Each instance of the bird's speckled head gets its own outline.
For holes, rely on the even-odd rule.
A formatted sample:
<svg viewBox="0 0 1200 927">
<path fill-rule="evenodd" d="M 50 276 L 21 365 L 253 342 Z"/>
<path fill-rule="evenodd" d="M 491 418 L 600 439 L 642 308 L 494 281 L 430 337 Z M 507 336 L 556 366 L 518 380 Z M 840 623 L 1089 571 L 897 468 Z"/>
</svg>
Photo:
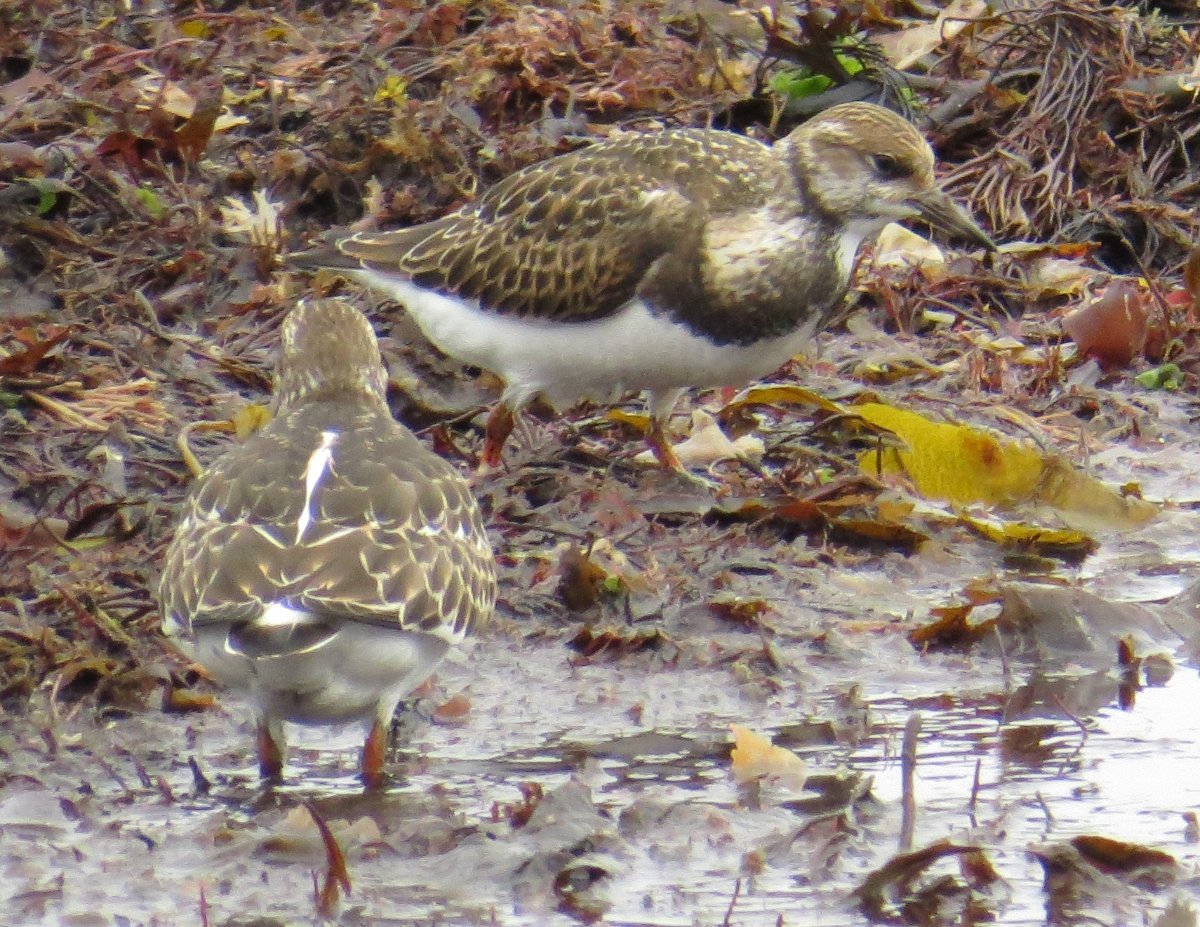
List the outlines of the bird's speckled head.
<svg viewBox="0 0 1200 927">
<path fill-rule="evenodd" d="M 904 118 L 880 106 L 862 102 L 836 105 L 818 114 L 778 143 L 799 183 L 820 210 L 848 225 L 857 224 L 876 230 L 888 222 L 918 217 L 943 234 L 994 250 L 994 244 L 962 208 L 952 201 L 938 186 L 934 173 L 934 155 L 928 143 L 918 130 Z"/>
<path fill-rule="evenodd" d="M 352 401 L 386 401 L 387 374 L 371 324 L 362 313 L 344 301 L 335 299 L 305 300 L 288 314 L 282 326 L 280 351 L 276 369 L 276 382 L 273 407 L 276 414 L 286 412 L 307 401 L 344 396 Z"/>
</svg>

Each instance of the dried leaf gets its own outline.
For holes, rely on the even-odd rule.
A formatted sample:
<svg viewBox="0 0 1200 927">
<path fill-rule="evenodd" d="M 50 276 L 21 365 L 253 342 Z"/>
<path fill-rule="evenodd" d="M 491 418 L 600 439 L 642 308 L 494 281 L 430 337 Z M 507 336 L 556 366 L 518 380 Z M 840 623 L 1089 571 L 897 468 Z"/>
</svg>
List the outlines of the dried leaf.
<svg viewBox="0 0 1200 927">
<path fill-rule="evenodd" d="M 797 525 L 804 529 L 812 529 L 827 526 L 828 518 L 824 510 L 815 502 L 809 499 L 794 497 L 790 497 L 770 509 L 768 513 L 770 518 L 791 524 Z"/>
<path fill-rule="evenodd" d="M 763 616 L 773 609 L 764 599 L 742 597 L 731 594 L 722 594 L 709 601 L 708 608 L 716 616 L 727 622 L 754 629 L 761 629 L 765 627 L 762 620 Z"/>
<path fill-rule="evenodd" d="M 798 386 L 788 385 L 769 385 L 752 387 L 741 392 L 721 410 L 719 417 L 723 418 L 744 408 L 752 408 L 756 406 L 801 405 L 818 409 L 835 414 L 844 414 L 846 409 L 810 390 Z"/>
<path fill-rule="evenodd" d="M 926 55 L 940 48 L 972 24 L 970 20 L 985 16 L 989 10 L 986 0 L 952 0 L 941 8 L 934 22 L 916 25 L 898 31 L 881 34 L 874 39 L 881 45 L 891 65 L 899 70 L 908 69 Z"/>
<path fill-rule="evenodd" d="M 989 540 L 1006 548 L 1032 552 L 1071 561 L 1080 560 L 1095 551 L 1097 544 L 1092 538 L 1082 532 L 1068 529 L 1055 529 L 1014 522 L 976 519 L 963 515 L 960 520 L 973 530 Z"/>
<path fill-rule="evenodd" d="M 913 646 L 923 650 L 933 650 L 956 649 L 970 647 L 992 633 L 997 619 L 992 618 L 976 623 L 970 622 L 970 616 L 977 606 L 976 602 L 934 608 L 929 612 L 937 619 L 931 623 L 917 628 L 909 633 L 908 639 Z"/>
<path fill-rule="evenodd" d="M 964 862 L 960 862 L 960 870 L 968 885 L 978 889 L 985 888 L 997 880 L 998 875 L 982 850 L 973 846 L 954 845 L 945 840 L 924 848 L 895 856 L 878 869 L 872 872 L 854 892 L 859 899 L 864 911 L 876 922 L 895 922 L 894 909 L 904 904 L 918 888 L 917 882 L 938 861 L 947 857 L 957 857 Z M 951 888 L 938 879 L 937 894 L 943 894 Z"/>
<path fill-rule="evenodd" d="M 491 818 L 493 822 L 507 821 L 512 828 L 517 829 L 524 827 L 529 821 L 545 796 L 542 784 L 535 782 L 516 784 L 521 796 L 521 801 L 513 803 L 493 803 L 491 810 Z"/>
<path fill-rule="evenodd" d="M 210 693 L 199 693 L 192 690 L 172 687 L 164 701 L 163 711 L 170 713 L 187 713 L 211 709 L 217 704 L 214 695 Z"/>
<path fill-rule="evenodd" d="M 90 531 L 104 521 L 116 516 L 127 503 L 121 502 L 106 502 L 88 505 L 75 520 L 70 523 L 63 537 L 66 542 L 74 541 Z"/>
<path fill-rule="evenodd" d="M 584 551 L 577 546 L 571 545 L 563 549 L 558 562 L 559 580 L 557 591 L 564 604 L 570 611 L 584 611 L 596 604 L 601 594 L 602 584 L 608 577 L 608 573 L 593 562 Z"/>
<path fill-rule="evenodd" d="M 469 715 L 471 708 L 471 701 L 460 692 L 436 707 L 433 712 L 434 719 L 442 724 L 449 724 L 461 722 Z"/>
<path fill-rule="evenodd" d="M 852 541 L 863 543 L 883 544 L 912 552 L 931 539 L 929 535 L 911 527 L 877 519 L 859 518 L 839 518 L 831 521 L 829 527 L 832 535 L 843 542 Z"/>
<path fill-rule="evenodd" d="M 115 155 L 121 158 L 131 173 L 136 174 L 144 173 L 148 168 L 148 162 L 155 151 L 159 149 L 159 145 L 153 140 L 125 130 L 118 130 L 109 134 L 96 146 L 95 154 L 100 157 Z M 164 160 L 168 159 L 164 153 Z"/>
<path fill-rule="evenodd" d="M 192 164 L 198 163 L 205 151 L 213 134 L 216 123 L 222 109 L 222 88 L 218 87 L 198 100 L 191 116 L 174 134 L 175 146 L 185 161 Z"/>
<path fill-rule="evenodd" d="M 1195 247 L 1190 253 L 1184 267 L 1183 278 L 1184 287 L 1191 298 L 1192 312 L 1200 316 L 1200 247 Z"/>
<path fill-rule="evenodd" d="M 315 892 L 315 900 L 318 913 L 323 917 L 333 916 L 340 898 L 339 886 L 348 896 L 351 892 L 351 883 L 344 854 L 338 842 L 313 802 L 305 800 L 304 804 L 319 832 L 326 852 L 327 869 L 320 889 Z"/>
<path fill-rule="evenodd" d="M 1096 276 L 1096 272 L 1080 260 L 1046 256 L 1035 259 L 1030 268 L 1026 283 L 1026 289 L 1030 298 L 1036 300 L 1052 299 L 1080 294 Z"/>
<path fill-rule="evenodd" d="M 1080 835 L 1070 841 L 1086 860 L 1105 872 L 1129 875 L 1147 867 L 1163 867 L 1174 870 L 1178 865 L 1176 859 L 1168 853 L 1146 846 L 1097 835 Z"/>
<path fill-rule="evenodd" d="M 716 419 L 705 411 L 693 410 L 691 432 L 687 438 L 672 448 L 680 463 L 687 468 L 706 469 L 720 462 L 730 460 L 748 460 L 752 462 L 760 462 L 765 449 L 763 441 L 756 436 L 745 435 L 731 441 L 721 428 Z M 644 451 L 635 456 L 635 461 L 645 464 L 656 464 L 657 460 L 651 451 Z"/>
<path fill-rule="evenodd" d="M 1151 333 L 1150 295 L 1148 289 L 1131 280 L 1116 280 L 1108 287 L 1103 294 L 1063 319 L 1063 329 L 1076 343 L 1080 354 L 1096 357 L 1103 365 L 1113 367 L 1124 366 L 1143 353 Z"/>
<path fill-rule="evenodd" d="M 734 738 L 734 745 L 731 751 L 731 771 L 737 781 L 743 783 L 761 780 L 769 780 L 793 791 L 802 791 L 806 777 L 806 765 L 804 760 L 792 751 L 773 745 L 770 739 L 739 725 L 730 725 Z"/>
<path fill-rule="evenodd" d="M 669 642 L 669 638 L 659 630 L 641 630 L 634 632 L 623 630 L 608 630 L 594 631 L 590 628 L 585 627 L 566 643 L 569 648 L 588 658 L 602 657 L 609 658 L 618 658 L 642 652 L 657 650 Z"/>
<path fill-rule="evenodd" d="M 70 333 L 70 328 L 59 326 L 52 330 L 51 334 L 40 340 L 36 336 L 21 339 L 28 345 L 25 349 L 0 358 L 0 375 L 28 376 L 34 372 L 52 349 L 67 339 Z M 25 330 L 27 335 L 32 336 L 32 330 Z"/>
<path fill-rule="evenodd" d="M 888 267 L 909 267 L 946 264 L 945 256 L 941 249 L 927 239 L 896 223 L 889 223 L 880 233 L 875 244 L 873 262 L 875 266 Z"/>
</svg>

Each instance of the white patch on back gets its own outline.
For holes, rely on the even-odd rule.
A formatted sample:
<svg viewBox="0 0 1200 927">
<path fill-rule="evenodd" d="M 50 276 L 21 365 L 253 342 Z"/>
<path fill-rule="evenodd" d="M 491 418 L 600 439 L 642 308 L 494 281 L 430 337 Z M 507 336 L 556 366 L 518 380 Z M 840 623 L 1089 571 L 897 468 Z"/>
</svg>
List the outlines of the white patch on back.
<svg viewBox="0 0 1200 927">
<path fill-rule="evenodd" d="M 302 541 L 304 533 L 312 522 L 314 495 L 322 479 L 329 470 L 333 455 L 333 448 L 338 438 L 338 433 L 334 431 L 322 431 L 321 436 L 321 444 L 311 455 L 305 468 L 305 497 L 304 504 L 297 522 L 297 529 L 294 544 L 299 545 Z"/>
<path fill-rule="evenodd" d="M 555 406 L 566 406 L 583 397 L 605 402 L 633 389 L 659 391 L 688 387 L 738 386 L 771 373 L 805 346 L 814 333 L 816 317 L 792 333 L 752 345 L 717 345 L 665 317 L 652 314 L 640 299 L 633 299 L 608 318 L 575 323 L 510 318 L 482 309 L 478 301 L 446 296 L 391 276 L 364 269 L 359 278 L 403 303 L 427 338 L 447 355 L 498 374 L 506 383 L 504 399 L 517 410 L 539 395 Z"/>
<path fill-rule="evenodd" d="M 287 627 L 299 623 L 310 614 L 305 610 L 293 608 L 282 602 L 276 601 L 269 604 L 258 619 L 256 623 L 266 627 Z"/>
</svg>

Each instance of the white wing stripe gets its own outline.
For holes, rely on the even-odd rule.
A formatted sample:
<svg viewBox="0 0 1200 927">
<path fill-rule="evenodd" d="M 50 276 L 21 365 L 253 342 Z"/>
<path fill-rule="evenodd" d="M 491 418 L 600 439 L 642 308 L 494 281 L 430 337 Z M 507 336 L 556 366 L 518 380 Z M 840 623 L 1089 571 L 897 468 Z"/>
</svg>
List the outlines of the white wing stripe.
<svg viewBox="0 0 1200 927">
<path fill-rule="evenodd" d="M 308 461 L 305 474 L 305 500 L 297 525 L 295 545 L 301 544 L 305 532 L 312 522 L 314 495 L 320 482 L 329 469 L 333 455 L 333 446 L 337 443 L 338 432 L 327 430 L 321 433 L 322 437 L 320 446 L 313 452 Z"/>
</svg>

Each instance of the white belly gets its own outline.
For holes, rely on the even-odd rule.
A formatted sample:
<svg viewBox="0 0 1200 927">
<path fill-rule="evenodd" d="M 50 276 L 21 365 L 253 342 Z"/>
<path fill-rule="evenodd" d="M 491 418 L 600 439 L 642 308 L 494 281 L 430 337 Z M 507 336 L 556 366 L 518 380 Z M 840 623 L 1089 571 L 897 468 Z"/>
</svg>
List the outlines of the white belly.
<svg viewBox="0 0 1200 927">
<path fill-rule="evenodd" d="M 446 640 L 427 634 L 345 620 L 340 631 L 316 649 L 250 658 L 227 645 L 229 627 L 221 623 L 198 626 L 192 654 L 219 682 L 247 694 L 261 715 L 306 724 L 373 719 L 381 709 L 389 717 L 397 702 L 430 676 L 448 649 Z M 275 602 L 267 610 L 290 610 Z"/>
<path fill-rule="evenodd" d="M 553 322 L 508 318 L 482 310 L 477 301 L 444 296 L 395 278 L 364 270 L 358 276 L 372 287 L 391 294 L 404 305 L 428 339 L 449 356 L 496 373 L 506 382 L 505 401 L 513 408 L 520 408 L 539 395 L 553 405 L 564 406 L 584 397 L 604 401 L 634 390 L 661 391 L 689 387 L 739 386 L 769 374 L 802 349 L 814 333 L 815 317 L 793 333 L 752 345 L 715 345 L 666 318 L 652 315 L 640 300 L 633 300 L 610 318 L 578 323 Z"/>
</svg>

